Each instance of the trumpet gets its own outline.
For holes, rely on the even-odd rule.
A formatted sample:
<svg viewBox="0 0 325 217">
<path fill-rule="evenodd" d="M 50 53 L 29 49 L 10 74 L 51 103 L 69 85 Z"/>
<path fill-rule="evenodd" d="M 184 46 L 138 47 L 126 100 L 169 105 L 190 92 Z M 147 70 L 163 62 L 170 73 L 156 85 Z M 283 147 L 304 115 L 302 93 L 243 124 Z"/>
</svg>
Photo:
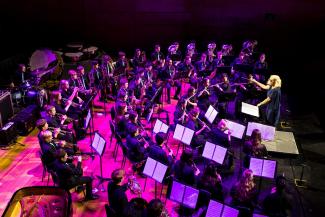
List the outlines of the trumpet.
<svg viewBox="0 0 325 217">
<path fill-rule="evenodd" d="M 211 131 L 211 128 L 203 121 L 199 118 L 196 119 L 200 122 L 200 124 L 204 126 L 210 131 Z"/>
<path fill-rule="evenodd" d="M 48 130 L 52 131 L 53 133 L 55 129 L 59 129 L 60 129 L 60 131 L 61 134 L 66 134 L 70 133 L 70 131 L 64 130 L 61 129 L 60 128 L 48 127 Z"/>
</svg>

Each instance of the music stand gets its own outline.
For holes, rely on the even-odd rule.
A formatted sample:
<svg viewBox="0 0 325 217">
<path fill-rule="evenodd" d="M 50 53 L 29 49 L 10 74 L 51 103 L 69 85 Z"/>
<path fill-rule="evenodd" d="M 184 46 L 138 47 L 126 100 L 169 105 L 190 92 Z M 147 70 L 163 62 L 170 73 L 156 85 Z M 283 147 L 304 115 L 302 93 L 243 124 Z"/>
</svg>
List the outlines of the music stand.
<svg viewBox="0 0 325 217">
<path fill-rule="evenodd" d="M 274 126 L 263 125 L 263 124 L 252 122 L 248 122 L 246 134 L 246 136 L 251 136 L 252 132 L 254 129 L 258 129 L 261 133 L 262 140 L 271 141 L 273 141 L 275 138 L 275 132 L 276 130 Z"/>
<path fill-rule="evenodd" d="M 249 104 L 244 102 L 242 102 L 241 107 L 241 112 L 252 116 L 259 117 L 259 107 L 254 105 Z"/>
<path fill-rule="evenodd" d="M 182 205 L 192 209 L 195 209 L 197 202 L 199 194 L 199 190 L 196 189 L 190 186 L 188 186 L 174 180 L 172 184 L 172 187 L 171 192 L 169 198 L 171 200 L 179 203 Z"/>
<path fill-rule="evenodd" d="M 160 132 L 166 133 L 167 134 L 169 127 L 168 125 L 158 119 L 157 118 L 155 125 L 153 129 L 153 132 L 156 134 Z"/>
<path fill-rule="evenodd" d="M 174 133 L 173 137 L 176 141 L 177 140 L 181 142 L 178 144 L 177 152 L 175 157 L 177 157 L 181 143 L 188 145 L 190 145 L 191 142 L 195 132 L 194 131 L 179 124 L 177 124 Z M 183 148 L 185 147 L 183 144 Z"/>
<path fill-rule="evenodd" d="M 92 149 L 94 149 L 99 156 L 100 158 L 100 176 L 97 176 L 97 177 L 99 180 L 97 187 L 100 187 L 98 186 L 102 185 L 102 187 L 101 191 L 105 191 L 105 189 L 103 186 L 103 182 L 112 180 L 109 178 L 105 178 L 103 177 L 102 162 L 102 157 L 105 151 L 106 146 L 106 142 L 104 138 L 97 132 L 95 132 L 93 141 L 92 141 L 91 145 Z"/>
<path fill-rule="evenodd" d="M 227 153 L 227 148 L 221 147 L 223 146 L 216 145 L 207 141 L 206 142 L 202 155 L 202 156 L 206 158 L 214 161 L 217 163 L 222 165 L 224 162 L 225 157 Z"/>
<path fill-rule="evenodd" d="M 205 112 L 205 117 L 210 123 L 211 124 L 213 123 L 218 113 L 218 112 L 213 106 L 209 105 L 209 107 L 206 113 Z"/>
<path fill-rule="evenodd" d="M 155 180 L 155 197 L 156 199 L 157 189 L 157 182 L 162 183 L 166 173 L 168 166 L 165 165 L 149 157 L 148 157 L 144 168 L 143 173 L 144 174 L 147 176 L 145 182 L 144 190 L 145 188 L 148 176 Z M 161 193 L 162 195 L 162 192 Z M 161 198 L 161 195 L 160 196 Z"/>
<path fill-rule="evenodd" d="M 230 121 L 226 119 L 225 120 L 227 124 L 228 129 L 231 131 L 231 136 L 239 139 L 243 139 L 242 138 L 244 134 L 244 132 L 246 128 L 245 126 L 232 121 Z M 229 133 L 225 131 L 224 133 Z"/>
<path fill-rule="evenodd" d="M 239 211 L 238 210 L 231 207 L 218 202 L 211 199 L 207 210 L 206 217 L 236 217 L 239 215 Z"/>
</svg>

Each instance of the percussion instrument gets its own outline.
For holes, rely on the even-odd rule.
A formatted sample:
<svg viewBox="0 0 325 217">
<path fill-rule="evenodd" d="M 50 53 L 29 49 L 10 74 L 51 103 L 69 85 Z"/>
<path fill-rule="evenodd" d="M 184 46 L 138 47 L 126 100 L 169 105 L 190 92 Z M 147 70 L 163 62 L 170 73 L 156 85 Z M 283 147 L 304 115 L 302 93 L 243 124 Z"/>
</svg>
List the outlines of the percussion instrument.
<svg viewBox="0 0 325 217">
<path fill-rule="evenodd" d="M 97 52 L 98 48 L 94 46 L 93 46 L 86 48 L 82 50 L 85 56 L 87 56 L 89 58 L 94 57 Z"/>
<path fill-rule="evenodd" d="M 72 53 L 67 52 L 69 53 L 64 53 L 64 55 L 66 58 L 68 60 L 72 62 L 77 62 L 82 59 L 83 53 L 81 52 L 76 52 L 74 53 L 70 52 Z"/>
</svg>

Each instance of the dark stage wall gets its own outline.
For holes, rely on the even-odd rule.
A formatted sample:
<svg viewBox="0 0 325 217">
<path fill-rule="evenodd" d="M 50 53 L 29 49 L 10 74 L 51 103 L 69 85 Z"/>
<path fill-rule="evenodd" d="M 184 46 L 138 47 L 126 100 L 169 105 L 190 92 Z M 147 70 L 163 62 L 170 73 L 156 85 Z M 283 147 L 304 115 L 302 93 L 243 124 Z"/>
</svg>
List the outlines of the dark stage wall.
<svg viewBox="0 0 325 217">
<path fill-rule="evenodd" d="M 217 42 L 219 46 L 224 42 L 232 42 L 238 48 L 244 39 L 258 39 L 261 49 L 266 51 L 275 70 L 285 74 L 284 84 L 289 84 L 294 87 L 291 91 L 301 91 L 300 83 L 307 80 L 301 76 L 307 73 L 313 78 L 324 70 L 324 45 L 323 40 L 325 36 L 325 2 L 321 0 L 230 0 L 226 1 L 208 0 L 86 0 L 30 0 L 26 1 L 4 0 L 0 8 L 1 15 L 0 26 L 2 43 L 0 56 L 2 60 L 22 51 L 28 50 L 32 51 L 39 47 L 52 47 L 61 46 L 70 41 L 81 41 L 90 43 L 114 54 L 122 48 L 131 56 L 135 47 L 139 47 L 150 51 L 155 43 L 159 42 L 165 49 L 175 40 L 184 42 L 183 47 L 191 40 L 197 40 L 199 47 L 205 48 L 207 43 L 212 40 Z M 310 85 L 316 98 L 321 91 L 317 85 Z M 313 101 L 313 96 L 307 98 Z"/>
</svg>

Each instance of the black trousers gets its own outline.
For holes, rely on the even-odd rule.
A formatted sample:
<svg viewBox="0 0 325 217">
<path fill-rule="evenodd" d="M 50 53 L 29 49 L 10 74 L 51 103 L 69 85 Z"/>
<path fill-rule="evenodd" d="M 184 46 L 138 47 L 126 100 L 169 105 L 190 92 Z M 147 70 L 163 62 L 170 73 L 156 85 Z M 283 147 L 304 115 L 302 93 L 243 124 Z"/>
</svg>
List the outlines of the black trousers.
<svg viewBox="0 0 325 217">
<path fill-rule="evenodd" d="M 76 181 L 73 182 L 66 187 L 66 190 L 68 190 L 74 187 L 79 186 L 85 184 L 86 184 L 86 198 L 88 198 L 92 197 L 92 183 L 93 179 L 91 177 L 87 176 L 82 176 L 78 178 L 77 177 Z"/>
</svg>

